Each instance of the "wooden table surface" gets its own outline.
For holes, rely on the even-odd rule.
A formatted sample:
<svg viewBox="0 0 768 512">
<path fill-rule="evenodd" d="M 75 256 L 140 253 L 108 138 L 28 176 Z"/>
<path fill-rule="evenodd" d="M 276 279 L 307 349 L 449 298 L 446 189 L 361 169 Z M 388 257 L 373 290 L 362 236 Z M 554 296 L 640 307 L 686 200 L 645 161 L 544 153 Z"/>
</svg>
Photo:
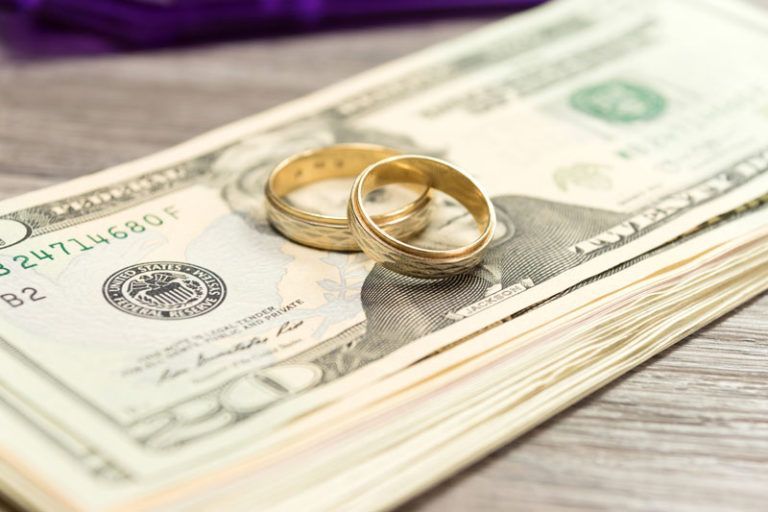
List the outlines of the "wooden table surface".
<svg viewBox="0 0 768 512">
<path fill-rule="evenodd" d="M 768 296 L 763 296 L 682 343 L 403 508 L 409 511 L 507 511 L 570 510 L 675 511 L 768 510 Z M 474 29 L 490 19 L 478 19 L 444 20 L 234 42 L 158 51 L 49 59 L 17 60 L 0 48 L 0 198 L 8 197 L 114 165 L 159 150 L 207 130 L 302 95 L 383 62 Z"/>
</svg>

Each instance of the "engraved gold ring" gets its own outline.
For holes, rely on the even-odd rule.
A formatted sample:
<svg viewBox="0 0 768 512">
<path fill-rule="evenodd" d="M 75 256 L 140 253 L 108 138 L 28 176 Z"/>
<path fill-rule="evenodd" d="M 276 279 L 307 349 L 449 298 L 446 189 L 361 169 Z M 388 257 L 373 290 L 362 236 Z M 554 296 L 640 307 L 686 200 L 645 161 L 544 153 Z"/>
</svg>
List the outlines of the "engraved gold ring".
<svg viewBox="0 0 768 512">
<path fill-rule="evenodd" d="M 399 154 L 397 150 L 372 144 L 339 144 L 300 153 L 289 158 L 278 164 L 269 177 L 265 186 L 267 217 L 273 227 L 287 238 L 304 245 L 325 250 L 344 251 L 360 251 L 359 246 L 352 235 L 347 217 L 327 215 L 302 209 L 285 201 L 286 195 L 300 188 L 322 180 L 345 177 L 355 177 L 368 166 L 380 160 Z M 430 189 L 426 187 L 418 187 L 419 196 L 413 201 L 396 210 L 371 217 L 371 221 L 383 230 L 399 238 L 406 238 L 419 233 L 426 227 L 429 221 Z"/>
<path fill-rule="evenodd" d="M 386 268 L 398 273 L 414 277 L 434 279 L 462 273 L 479 264 L 487 247 L 493 238 L 496 224 L 494 207 L 488 196 L 472 178 L 450 163 L 431 157 L 411 155 L 400 155 L 387 158 L 370 165 L 354 181 L 348 206 L 348 216 L 352 232 L 359 245 L 368 256 Z M 372 190 L 395 183 L 405 183 L 428 186 L 450 195 L 465 207 L 473 217 L 481 234 L 468 245 L 447 250 L 436 250 L 414 246 L 381 229 L 365 210 L 364 199 Z"/>
</svg>

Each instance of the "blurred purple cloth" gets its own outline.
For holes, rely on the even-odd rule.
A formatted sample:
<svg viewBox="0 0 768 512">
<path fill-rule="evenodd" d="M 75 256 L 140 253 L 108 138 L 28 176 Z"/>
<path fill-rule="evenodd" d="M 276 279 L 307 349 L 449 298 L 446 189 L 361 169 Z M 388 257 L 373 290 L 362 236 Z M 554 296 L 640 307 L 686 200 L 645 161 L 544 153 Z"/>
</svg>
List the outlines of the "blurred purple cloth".
<svg viewBox="0 0 768 512">
<path fill-rule="evenodd" d="M 518 9 L 541 3 L 542 0 L 0 0 L 0 5 L 16 9 L 20 16 L 54 23 L 78 30 L 94 32 L 131 46 L 156 46 L 214 37 L 264 34 L 282 31 L 323 27 L 332 24 L 347 24 L 358 22 L 390 21 L 431 14 L 458 13 L 507 8 Z"/>
</svg>

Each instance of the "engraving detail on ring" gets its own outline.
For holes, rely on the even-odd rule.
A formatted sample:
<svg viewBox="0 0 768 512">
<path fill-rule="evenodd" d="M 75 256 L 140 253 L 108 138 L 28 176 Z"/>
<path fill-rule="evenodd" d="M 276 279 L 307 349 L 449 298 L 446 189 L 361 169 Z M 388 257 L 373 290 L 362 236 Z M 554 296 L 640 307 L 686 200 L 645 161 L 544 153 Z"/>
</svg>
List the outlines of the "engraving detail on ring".
<svg viewBox="0 0 768 512">
<path fill-rule="evenodd" d="M 314 182 L 337 177 L 355 177 L 368 166 L 380 160 L 398 154 L 394 149 L 368 144 L 339 144 L 298 154 L 282 162 L 272 171 L 265 188 L 267 217 L 274 228 L 286 237 L 298 243 L 319 249 L 341 251 L 360 251 L 359 247 L 350 230 L 347 218 L 320 214 L 301 209 L 286 202 L 283 197 L 292 191 Z M 419 198 L 394 211 L 373 217 L 373 221 L 387 232 L 399 238 L 409 238 L 423 231 L 429 223 L 430 192 L 428 187 L 421 187 Z"/>
<path fill-rule="evenodd" d="M 327 224 L 301 219 L 286 213 L 281 209 L 274 207 L 269 212 L 268 218 L 274 228 L 286 237 L 301 244 L 321 249 L 337 251 L 360 251 L 361 249 L 354 237 L 346 220 L 344 225 Z M 378 224 L 388 232 L 399 238 L 409 238 L 423 231 L 428 225 L 430 221 L 430 212 L 429 205 L 425 202 L 422 206 L 418 207 L 409 215 L 388 223 Z"/>
<path fill-rule="evenodd" d="M 446 162 L 435 158 L 411 155 L 402 155 L 388 158 L 373 164 L 364 170 L 354 182 L 348 208 L 351 230 L 361 249 L 370 257 L 386 268 L 398 273 L 414 277 L 434 279 L 462 273 L 478 265 L 481 261 L 485 250 L 493 237 L 496 224 L 494 208 L 489 198 L 475 181 L 457 168 Z M 392 183 L 407 183 L 427 185 L 451 195 L 463 205 L 473 216 L 481 231 L 480 235 L 468 245 L 448 250 L 434 250 L 413 246 L 385 232 L 378 227 L 364 209 L 363 202 L 366 195 L 373 190 Z"/>
</svg>

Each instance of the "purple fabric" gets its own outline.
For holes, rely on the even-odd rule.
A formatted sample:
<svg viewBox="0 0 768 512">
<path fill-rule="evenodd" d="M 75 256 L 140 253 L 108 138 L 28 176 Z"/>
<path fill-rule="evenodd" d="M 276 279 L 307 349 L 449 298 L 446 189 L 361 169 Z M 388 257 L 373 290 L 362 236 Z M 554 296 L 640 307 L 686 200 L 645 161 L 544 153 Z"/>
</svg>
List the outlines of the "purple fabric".
<svg viewBox="0 0 768 512">
<path fill-rule="evenodd" d="M 164 45 L 212 37 L 250 35 L 323 27 L 330 25 L 390 21 L 438 13 L 454 14 L 493 9 L 518 9 L 541 3 L 542 0 L 0 0 L 0 6 L 11 7 L 22 13 L 16 15 L 72 28 L 97 33 L 123 44 L 134 46 Z"/>
</svg>

